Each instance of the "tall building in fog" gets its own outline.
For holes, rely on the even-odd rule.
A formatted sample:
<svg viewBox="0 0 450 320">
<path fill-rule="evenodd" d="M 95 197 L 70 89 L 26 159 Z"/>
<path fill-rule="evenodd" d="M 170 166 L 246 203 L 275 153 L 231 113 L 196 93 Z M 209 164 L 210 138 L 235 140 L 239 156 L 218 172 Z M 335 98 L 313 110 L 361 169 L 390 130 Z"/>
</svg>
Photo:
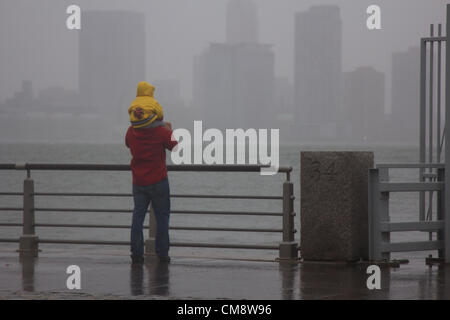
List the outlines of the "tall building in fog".
<svg viewBox="0 0 450 320">
<path fill-rule="evenodd" d="M 332 137 L 336 135 L 336 123 L 340 106 L 340 100 L 342 68 L 342 22 L 340 16 L 340 10 L 338 6 L 313 6 L 309 10 L 295 14 L 295 46 L 294 77 L 296 120 L 299 124 L 308 126 L 306 132 L 314 136 Z"/>
<path fill-rule="evenodd" d="M 126 118 L 126 111 L 129 103 L 135 95 L 137 82 L 145 80 L 146 67 L 145 58 L 146 47 L 145 36 L 145 15 L 140 13 L 125 11 L 84 11 L 82 29 L 79 33 L 79 90 L 83 106 L 94 112 L 109 116 L 115 121 Z"/>
<path fill-rule="evenodd" d="M 164 118 L 172 122 L 177 124 L 178 127 L 191 127 L 194 119 L 191 111 L 186 109 L 185 101 L 183 99 L 181 95 L 181 87 L 179 79 L 173 78 L 165 78 L 163 79 L 154 79 L 149 82 L 155 86 L 154 96 L 162 106 L 164 113 Z"/>
<path fill-rule="evenodd" d="M 241 127 L 259 126 L 271 119 L 268 115 L 273 102 L 274 84 L 274 56 L 270 45 L 258 44 L 230 44 L 214 43 L 200 55 L 195 58 L 194 67 L 194 104 L 201 107 L 203 116 L 210 120 L 212 125 L 221 127 L 225 126 L 234 127 L 243 126 Z"/>
<path fill-rule="evenodd" d="M 343 110 L 346 117 L 345 122 L 349 129 L 349 140 L 356 142 L 370 142 L 381 141 L 385 127 L 385 75 L 371 67 L 359 67 L 353 71 L 344 73 L 343 80 Z"/>
<path fill-rule="evenodd" d="M 173 79 L 168 78 L 164 79 L 152 80 L 151 84 L 155 86 L 155 90 L 154 95 L 155 97 L 163 107 L 166 106 L 170 109 L 170 108 L 174 108 L 183 107 L 184 103 L 181 94 L 181 88 L 179 79 Z"/>
<path fill-rule="evenodd" d="M 250 0 L 230 0 L 227 5 L 226 28 L 226 42 L 230 44 L 247 43 L 258 43 L 258 30 L 257 7 L 255 3 Z"/>
<path fill-rule="evenodd" d="M 274 94 L 274 104 L 279 115 L 283 115 L 288 116 L 292 118 L 294 110 L 293 105 L 294 107 L 294 94 L 293 85 L 291 81 L 286 77 L 275 77 Z"/>
<path fill-rule="evenodd" d="M 418 144 L 419 140 L 420 94 L 420 51 L 419 47 L 411 47 L 408 51 L 393 53 L 392 58 L 392 75 L 391 118 L 392 140 L 409 142 Z"/>
<path fill-rule="evenodd" d="M 256 6 L 249 1 L 238 1 L 232 0 L 228 5 L 227 32 L 227 43 L 212 43 L 200 54 L 194 58 L 194 71 L 193 92 L 194 106 L 199 109 L 201 118 L 208 121 L 209 126 L 226 127 L 234 128 L 239 127 L 260 127 L 270 123 L 272 118 L 269 113 L 273 111 L 274 87 L 274 56 L 271 45 L 257 43 L 256 32 Z M 237 30 L 232 29 L 240 24 L 243 29 Z M 255 18 L 251 21 L 245 21 L 247 16 Z"/>
</svg>

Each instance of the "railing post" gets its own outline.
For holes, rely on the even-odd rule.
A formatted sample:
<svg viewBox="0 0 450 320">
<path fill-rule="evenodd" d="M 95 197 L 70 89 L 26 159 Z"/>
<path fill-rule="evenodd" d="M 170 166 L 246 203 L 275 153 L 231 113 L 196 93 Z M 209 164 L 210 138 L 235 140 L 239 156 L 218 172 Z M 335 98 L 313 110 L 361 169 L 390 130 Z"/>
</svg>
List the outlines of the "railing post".
<svg viewBox="0 0 450 320">
<path fill-rule="evenodd" d="M 389 192 L 381 192 L 380 195 L 379 214 L 380 222 L 390 222 L 389 211 Z M 379 172 L 379 182 L 389 182 L 389 168 L 381 168 Z M 381 243 L 390 243 L 390 232 L 381 232 Z M 381 253 L 382 259 L 386 261 L 390 261 L 390 252 Z"/>
<path fill-rule="evenodd" d="M 420 124 L 419 122 L 420 130 L 420 150 L 419 155 L 420 159 L 420 163 L 425 163 L 426 159 L 426 41 L 423 39 L 421 39 L 420 56 Z M 425 192 L 421 191 L 419 194 L 419 220 L 424 222 L 425 218 Z M 424 176 L 425 170 L 424 168 L 419 168 L 419 178 L 420 182 L 424 182 L 425 180 Z"/>
<path fill-rule="evenodd" d="M 378 203 L 379 192 L 378 191 L 378 169 L 369 169 L 368 186 L 368 193 L 369 197 L 368 202 L 368 218 L 369 240 L 369 261 L 376 261 L 381 259 L 380 244 L 379 230 Z"/>
<path fill-rule="evenodd" d="M 447 4 L 446 36 L 446 54 L 445 95 L 445 121 L 446 125 L 445 136 L 445 169 L 450 168 L 450 97 L 450 4 Z M 446 263 L 450 263 L 450 188 L 446 186 L 445 191 L 445 210 L 444 219 L 445 223 L 444 238 L 444 254 Z M 448 186 L 450 185 L 450 174 L 445 174 L 445 185 Z"/>
<path fill-rule="evenodd" d="M 151 256 L 156 255 L 155 249 L 156 229 L 156 220 L 154 210 L 152 205 L 150 202 L 149 219 L 149 237 L 145 242 L 145 254 Z"/>
<path fill-rule="evenodd" d="M 437 220 L 440 221 L 444 220 L 445 208 L 445 183 L 444 185 L 444 189 L 438 192 L 437 193 Z M 443 168 L 439 168 L 437 172 L 437 179 L 440 183 L 445 181 L 445 169 Z M 443 241 L 444 239 L 444 231 L 440 229 L 437 233 L 437 240 L 439 241 Z M 444 251 L 441 249 L 442 250 L 438 250 L 438 257 L 440 258 L 444 258 Z"/>
<path fill-rule="evenodd" d="M 441 41 L 438 41 L 437 74 L 437 91 L 436 96 L 437 116 L 436 123 L 437 121 L 436 128 L 436 138 L 437 136 L 436 144 L 437 156 L 436 154 L 437 159 L 437 163 L 441 163 L 441 105 L 441 80 L 442 78 L 441 73 L 442 61 L 441 63 L 442 57 L 442 45 Z M 442 37 L 442 24 L 438 24 L 438 37 Z"/>
<path fill-rule="evenodd" d="M 379 171 L 379 169 L 369 169 L 368 190 L 369 197 L 368 206 L 369 218 L 368 216 L 369 228 L 369 260 L 374 261 L 390 260 L 390 253 L 382 253 L 382 243 L 390 243 L 390 236 L 389 232 L 381 232 L 381 222 L 388 222 L 389 220 L 388 208 L 389 194 L 386 192 L 379 192 L 379 185 L 380 181 L 387 181 L 387 168 L 384 168 Z"/>
<path fill-rule="evenodd" d="M 289 181 L 283 182 L 283 240 L 279 246 L 279 260 L 298 259 L 298 245 L 295 241 L 294 232 L 295 234 L 294 225 L 294 200 L 295 198 L 293 194 L 293 183 Z"/>
<path fill-rule="evenodd" d="M 24 179 L 23 196 L 23 234 L 19 240 L 19 253 L 20 257 L 38 257 L 38 238 L 35 234 L 34 195 L 34 181 L 30 178 Z"/>
</svg>

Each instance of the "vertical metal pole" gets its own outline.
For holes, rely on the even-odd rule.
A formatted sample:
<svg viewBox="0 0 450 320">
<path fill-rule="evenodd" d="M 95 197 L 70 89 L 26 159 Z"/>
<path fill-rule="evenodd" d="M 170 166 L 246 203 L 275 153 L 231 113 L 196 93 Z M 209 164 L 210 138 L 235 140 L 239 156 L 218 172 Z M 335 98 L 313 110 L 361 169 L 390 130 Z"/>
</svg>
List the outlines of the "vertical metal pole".
<svg viewBox="0 0 450 320">
<path fill-rule="evenodd" d="M 156 229 L 157 231 L 156 219 L 152 203 L 150 203 L 149 218 L 149 237 L 145 242 L 145 254 L 148 255 L 156 255 L 155 249 Z"/>
<path fill-rule="evenodd" d="M 442 46 L 441 41 L 438 41 L 438 55 L 437 60 L 438 58 L 437 65 L 437 97 L 436 101 L 437 107 L 437 123 L 436 127 L 437 139 L 436 147 L 437 153 L 437 163 L 441 163 L 441 106 L 441 56 Z M 442 35 L 442 24 L 438 24 L 438 36 L 441 37 Z"/>
<path fill-rule="evenodd" d="M 434 43 L 432 40 L 430 43 L 430 50 L 429 73 L 429 155 L 428 159 L 429 163 L 433 163 L 433 149 L 434 145 L 433 140 L 433 121 L 434 117 L 433 112 L 434 107 L 433 104 L 434 90 L 433 86 L 434 80 L 433 82 L 434 70 Z M 432 220 L 433 204 L 433 192 L 428 192 L 428 210 L 427 219 L 431 221 Z M 434 37 L 434 26 L 432 23 L 430 26 L 430 37 Z M 430 175 L 433 171 L 434 170 L 430 166 L 429 171 Z M 432 182 L 433 178 L 430 176 L 429 181 Z M 431 232 L 430 235 L 430 240 L 432 240 L 431 237 Z"/>
<path fill-rule="evenodd" d="M 426 42 L 421 38 L 421 46 L 420 53 L 421 51 L 420 66 L 420 129 L 420 163 L 425 163 L 426 147 Z M 425 220 L 425 192 L 421 190 L 419 201 L 419 220 L 421 221 Z M 424 168 L 420 168 L 419 177 L 420 183 L 425 181 L 423 174 L 424 174 Z"/>
<path fill-rule="evenodd" d="M 433 91 L 434 59 L 434 42 L 430 40 L 430 49 L 429 72 L 429 127 L 429 155 L 428 159 L 429 163 L 433 163 L 433 144 L 434 146 L 433 139 L 433 97 L 434 89 Z M 434 37 L 434 26 L 432 23 L 430 26 L 430 37 Z M 432 168 L 429 168 L 429 172 L 432 173 Z"/>
<path fill-rule="evenodd" d="M 437 108 L 437 141 L 436 145 L 437 151 L 437 163 L 441 163 L 441 154 L 442 150 L 441 145 L 441 111 L 441 82 L 442 74 L 441 76 L 442 58 L 442 45 L 441 41 L 438 41 L 437 82 L 437 102 L 436 100 Z M 445 195 L 445 187 L 444 190 L 437 193 L 437 220 L 444 221 Z M 444 182 L 445 176 L 445 169 L 438 169 L 437 177 L 439 181 Z M 437 240 L 441 241 L 444 240 L 443 231 L 437 231 Z M 441 37 L 442 35 L 442 24 L 438 24 L 438 36 Z M 444 254 L 443 250 L 438 250 L 438 258 L 443 258 Z"/>
<path fill-rule="evenodd" d="M 368 216 L 369 232 L 369 261 L 381 261 L 381 237 L 379 213 L 379 203 L 380 195 L 378 185 L 379 187 L 379 173 L 378 169 L 369 169 L 368 190 L 369 199 L 368 200 L 368 210 L 369 218 Z"/>
<path fill-rule="evenodd" d="M 34 202 L 34 181 L 28 178 L 24 180 L 23 191 L 23 235 L 35 235 L 35 231 Z"/>
<path fill-rule="evenodd" d="M 150 210 L 149 215 L 150 213 L 149 220 L 149 236 L 150 238 L 154 238 L 156 237 L 156 233 L 157 227 L 155 213 L 152 204 L 150 206 Z"/>
<path fill-rule="evenodd" d="M 283 183 L 283 219 L 282 223 L 283 235 L 283 240 L 279 247 L 279 259 L 296 259 L 298 256 L 298 245 L 295 241 L 294 236 L 294 215 L 295 217 L 294 207 L 293 182 L 287 181 Z"/>
<path fill-rule="evenodd" d="M 380 192 L 379 208 L 379 219 L 380 223 L 383 222 L 390 222 L 389 211 L 389 192 Z M 381 168 L 379 171 L 379 182 L 389 182 L 389 168 Z M 390 232 L 381 232 L 381 242 L 386 244 L 390 243 Z M 390 252 L 381 252 L 381 256 L 383 260 L 388 261 L 390 260 Z"/>
<path fill-rule="evenodd" d="M 38 238 L 35 234 L 35 222 L 34 199 L 34 182 L 31 178 L 24 179 L 23 190 L 23 234 L 19 240 L 19 249 L 20 257 L 38 257 Z"/>
<path fill-rule="evenodd" d="M 445 207 L 445 183 L 444 186 L 444 190 L 437 192 L 437 220 L 439 221 L 443 221 L 444 219 Z M 440 183 L 445 181 L 445 169 L 443 168 L 439 168 L 437 172 L 437 179 Z M 437 240 L 440 241 L 444 240 L 443 232 L 444 231 L 440 230 L 437 233 Z M 444 257 L 444 253 L 442 249 L 438 251 L 438 255 L 439 259 Z"/>
<path fill-rule="evenodd" d="M 446 55 L 445 94 L 445 121 L 446 125 L 450 125 L 450 4 L 447 4 L 446 34 Z M 445 262 L 450 264 L 450 187 L 445 187 L 445 228 L 444 232 L 445 246 L 444 252 L 445 258 Z M 445 167 L 447 174 L 445 174 L 445 186 L 450 186 L 450 174 L 448 174 L 450 166 L 450 130 L 446 130 L 445 137 Z"/>
<path fill-rule="evenodd" d="M 294 231 L 293 208 L 293 184 L 290 182 L 284 182 L 283 187 L 283 242 L 289 242 L 294 241 L 294 236 L 293 229 Z"/>
</svg>

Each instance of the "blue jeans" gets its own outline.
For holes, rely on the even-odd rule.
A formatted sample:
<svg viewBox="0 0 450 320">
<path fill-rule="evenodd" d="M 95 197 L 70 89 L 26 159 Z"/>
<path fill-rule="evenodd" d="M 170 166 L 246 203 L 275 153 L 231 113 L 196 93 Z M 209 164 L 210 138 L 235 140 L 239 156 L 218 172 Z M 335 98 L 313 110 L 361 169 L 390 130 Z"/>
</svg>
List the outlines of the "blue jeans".
<svg viewBox="0 0 450 320">
<path fill-rule="evenodd" d="M 133 213 L 131 231 L 131 252 L 132 256 L 139 257 L 143 256 L 144 250 L 143 223 L 151 201 L 154 211 L 157 224 L 157 230 L 155 242 L 155 249 L 157 256 L 164 257 L 168 256 L 169 246 L 169 227 L 170 205 L 170 192 L 168 179 L 166 177 L 164 180 L 148 186 L 139 186 L 133 185 L 134 208 Z"/>
</svg>

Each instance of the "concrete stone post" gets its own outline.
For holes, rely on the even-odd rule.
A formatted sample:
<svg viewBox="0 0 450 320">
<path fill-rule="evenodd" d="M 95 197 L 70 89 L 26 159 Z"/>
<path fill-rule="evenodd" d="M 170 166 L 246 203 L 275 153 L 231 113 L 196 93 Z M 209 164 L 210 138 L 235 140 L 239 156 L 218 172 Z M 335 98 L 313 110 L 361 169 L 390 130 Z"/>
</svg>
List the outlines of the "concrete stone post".
<svg viewBox="0 0 450 320">
<path fill-rule="evenodd" d="M 302 258 L 306 261 L 352 261 L 361 259 L 368 260 L 368 170 L 373 167 L 373 152 L 301 152 L 301 181 L 300 185 L 301 193 L 301 230 L 300 251 Z"/>
</svg>

